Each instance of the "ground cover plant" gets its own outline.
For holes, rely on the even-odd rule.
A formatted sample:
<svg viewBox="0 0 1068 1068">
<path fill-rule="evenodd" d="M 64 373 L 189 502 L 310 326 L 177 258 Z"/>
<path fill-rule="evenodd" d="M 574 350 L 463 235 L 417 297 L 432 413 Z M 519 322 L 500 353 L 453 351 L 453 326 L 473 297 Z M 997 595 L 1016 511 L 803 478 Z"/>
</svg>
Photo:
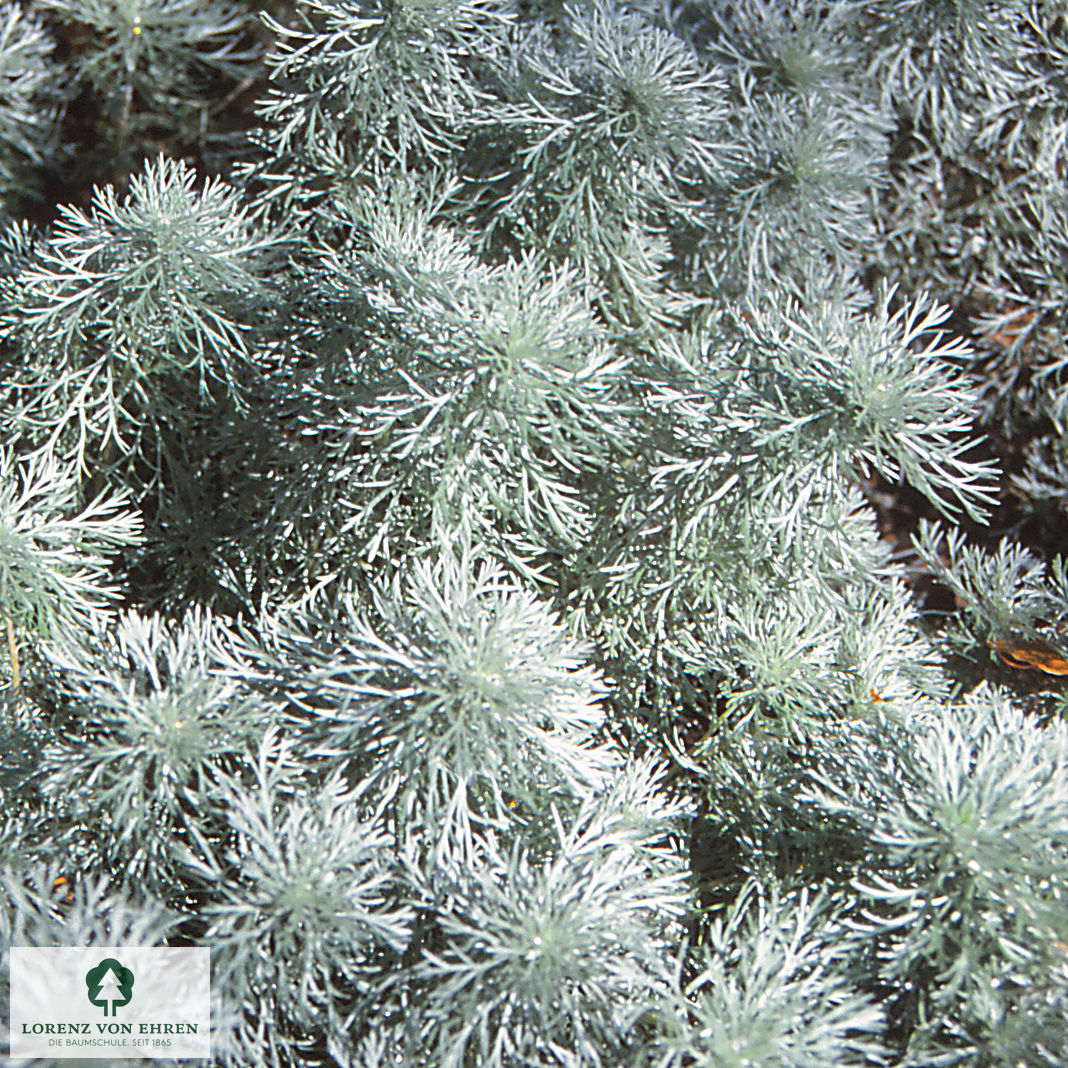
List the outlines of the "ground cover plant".
<svg viewBox="0 0 1068 1068">
<path fill-rule="evenodd" d="M 220 0 L 0 0 L 0 903 L 3 947 L 132 944 L 212 947 L 217 1064 L 618 1068 L 1018 1065 L 1068 1064 L 1068 361 L 1061 338 L 1068 312 L 1068 13 L 1054 0 L 780 0 L 284 0 L 256 9 Z"/>
</svg>

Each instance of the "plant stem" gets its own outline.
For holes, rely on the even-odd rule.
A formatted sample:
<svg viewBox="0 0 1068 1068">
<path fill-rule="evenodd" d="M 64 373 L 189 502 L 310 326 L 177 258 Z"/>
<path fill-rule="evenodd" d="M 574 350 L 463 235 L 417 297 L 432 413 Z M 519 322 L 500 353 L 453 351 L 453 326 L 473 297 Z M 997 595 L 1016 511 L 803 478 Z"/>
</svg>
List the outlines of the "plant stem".
<svg viewBox="0 0 1068 1068">
<path fill-rule="evenodd" d="M 5 616 L 9 644 L 12 662 L 12 686 L 16 691 L 20 685 L 20 675 L 18 653 L 13 623 L 10 616 Z"/>
</svg>

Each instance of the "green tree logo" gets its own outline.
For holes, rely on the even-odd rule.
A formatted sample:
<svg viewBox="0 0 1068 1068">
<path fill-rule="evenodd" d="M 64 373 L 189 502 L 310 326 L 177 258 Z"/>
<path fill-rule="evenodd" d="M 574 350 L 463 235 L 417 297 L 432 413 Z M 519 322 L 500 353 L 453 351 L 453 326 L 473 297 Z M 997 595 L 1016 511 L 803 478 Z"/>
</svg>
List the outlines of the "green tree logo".
<svg viewBox="0 0 1068 1068">
<path fill-rule="evenodd" d="M 90 1003 L 103 1007 L 105 1016 L 109 1014 L 114 1016 L 116 1008 L 128 1004 L 131 999 L 134 982 L 134 974 L 114 958 L 106 958 L 86 973 L 85 979 Z"/>
</svg>

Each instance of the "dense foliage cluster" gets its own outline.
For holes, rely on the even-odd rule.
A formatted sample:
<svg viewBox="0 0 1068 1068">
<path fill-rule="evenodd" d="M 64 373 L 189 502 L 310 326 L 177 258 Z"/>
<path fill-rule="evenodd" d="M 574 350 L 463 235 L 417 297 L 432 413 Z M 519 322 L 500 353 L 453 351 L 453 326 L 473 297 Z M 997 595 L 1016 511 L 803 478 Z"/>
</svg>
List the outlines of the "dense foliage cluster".
<svg viewBox="0 0 1068 1068">
<path fill-rule="evenodd" d="M 1068 1064 L 1068 526 L 1068 11 L 1047 0 L 570 0 L 278 0 L 263 11 L 225 0 L 2 0 L 0 36 L 0 945 L 210 945 L 217 1064 L 605 1068 L 1029 1065 Z"/>
</svg>

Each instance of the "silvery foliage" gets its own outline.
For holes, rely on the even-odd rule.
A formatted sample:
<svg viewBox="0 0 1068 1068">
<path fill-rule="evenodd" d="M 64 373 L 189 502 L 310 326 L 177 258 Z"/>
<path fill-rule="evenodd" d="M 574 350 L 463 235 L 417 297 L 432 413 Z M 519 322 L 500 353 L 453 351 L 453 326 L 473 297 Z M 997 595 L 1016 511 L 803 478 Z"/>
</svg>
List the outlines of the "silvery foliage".
<svg viewBox="0 0 1068 1068">
<path fill-rule="evenodd" d="M 1063 936 L 1066 929 L 1064 836 L 1068 826 L 1068 731 L 1060 720 L 1044 725 L 1011 704 L 1004 693 L 983 685 L 958 702 L 916 719 L 908 728 L 880 738 L 858 731 L 854 760 L 818 775 L 809 797 L 825 811 L 858 829 L 872 850 L 853 882 L 857 896 L 853 935 L 874 981 L 888 991 L 896 1025 L 907 1035 L 902 1064 L 950 1063 L 963 1054 L 1052 1065 L 1064 1057 L 1068 960 Z M 872 760 L 871 744 L 876 744 L 881 758 Z"/>
<path fill-rule="evenodd" d="M 786 895 L 773 881 L 767 889 L 753 882 L 746 884 L 724 916 L 711 923 L 698 956 L 700 972 L 685 984 L 684 990 L 655 1010 L 660 1033 L 646 1063 L 662 1068 L 685 1064 L 711 1068 L 730 1062 L 768 1068 L 831 1068 L 838 1065 L 866 1066 L 886 1056 L 880 1037 L 884 1022 L 882 1011 L 871 997 L 857 991 L 840 964 L 842 930 L 828 915 L 828 904 L 805 891 Z"/>
<path fill-rule="evenodd" d="M 85 645 L 60 637 L 47 649 L 50 662 L 60 669 L 71 713 L 63 735 L 42 753 L 38 787 L 58 813 L 46 836 L 57 854 L 90 859 L 117 873 L 122 884 L 151 891 L 162 898 L 180 893 L 185 888 L 186 864 L 220 834 L 226 801 L 219 778 L 239 766 L 271 722 L 267 710 L 216 668 L 211 651 L 221 625 L 208 614 L 194 611 L 177 625 L 157 616 L 126 612 L 113 626 L 97 626 L 90 641 L 91 656 Z"/>
<path fill-rule="evenodd" d="M 277 238 L 260 230 L 234 190 L 219 179 L 198 186 L 196 175 L 187 165 L 161 157 L 132 180 L 129 193 L 121 198 L 112 186 L 97 189 L 90 211 L 67 206 L 54 231 L 42 245 L 11 239 L 13 265 L 3 285 L 3 330 L 24 358 L 13 376 L 17 396 L 14 417 L 42 450 L 54 449 L 83 463 L 89 445 L 130 450 L 171 386 L 185 375 L 202 395 L 238 392 L 237 366 L 247 359 L 245 338 L 252 310 L 267 298 L 264 260 Z"/>
<path fill-rule="evenodd" d="M 486 839 L 530 824 L 535 832 L 549 802 L 574 804 L 605 786 L 620 766 L 619 755 L 595 739 L 605 717 L 600 702 L 606 691 L 597 673 L 584 664 L 585 651 L 553 620 L 546 607 L 503 576 L 497 568 L 445 555 L 437 564 L 416 565 L 409 581 L 377 590 L 365 605 L 349 595 L 326 611 L 303 605 L 259 622 L 259 636 L 246 630 L 224 642 L 227 670 L 235 680 L 248 680 L 290 720 L 324 770 L 339 770 L 369 783 L 399 829 L 423 840 L 430 856 L 458 863 L 478 857 Z"/>
<path fill-rule="evenodd" d="M 257 51 L 245 36 L 250 24 L 250 16 L 235 4 L 203 0 L 41 0 L 35 6 L 52 16 L 80 40 L 68 59 L 73 89 L 90 88 L 119 143 L 145 136 L 151 129 L 193 126 L 207 110 L 202 94 L 205 84 L 225 87 L 256 70 Z"/>
<path fill-rule="evenodd" d="M 1064 360 L 1050 340 L 1062 315 L 1060 16 L 1054 4 L 533 2 L 313 0 L 276 19 L 254 145 L 234 141 L 243 166 L 216 178 L 164 155 L 61 212 L 51 229 L 12 223 L 0 247 L 5 425 L 0 570 L 25 679 L 0 700 L 0 736 L 18 750 L 4 764 L 5 929 L 33 941 L 102 937 L 94 902 L 158 897 L 181 916 L 112 933 L 213 943 L 228 1018 L 218 1034 L 220 1063 L 678 1065 L 745 1057 L 757 1064 L 1064 1063 L 1064 731 L 991 689 L 964 690 L 988 672 L 1056 712 L 1045 677 L 996 662 L 990 642 L 1042 638 L 1059 648 L 1065 573 L 1013 544 L 981 551 L 933 528 L 920 535 L 921 558 L 961 605 L 950 628 L 921 615 L 861 488 L 907 480 L 949 521 L 981 522 L 998 497 L 973 421 L 1035 416 L 1043 436 L 1017 485 L 1057 499 Z M 157 134 L 171 153 L 205 149 L 214 112 L 251 68 L 230 7 L 102 3 L 48 6 L 64 34 L 85 35 L 70 65 L 128 157 Z M 31 28 L 21 60 L 31 73 L 9 114 L 24 115 L 47 50 Z M 73 870 L 73 903 L 53 882 Z M 111 613 L 120 586 L 134 611 Z M 977 353 L 957 338 L 978 325 Z"/>
<path fill-rule="evenodd" d="M 128 493 L 106 493 L 87 503 L 79 502 L 79 480 L 73 467 L 45 454 L 21 460 L 7 450 L 0 452 L 0 602 L 4 616 L 25 633 L 46 637 L 64 629 L 85 627 L 107 615 L 120 593 L 109 572 L 120 552 L 134 548 L 141 538 L 141 518 L 130 506 Z"/>
<path fill-rule="evenodd" d="M 3 87 L 3 107 L 0 113 L 0 192 L 6 215 L 9 200 L 34 193 L 36 184 L 34 179 L 42 165 L 53 162 L 58 151 L 57 125 L 61 109 L 62 71 L 54 56 L 54 42 L 37 13 L 23 10 L 17 3 L 7 2 L 0 6 L 0 83 Z"/>
</svg>

